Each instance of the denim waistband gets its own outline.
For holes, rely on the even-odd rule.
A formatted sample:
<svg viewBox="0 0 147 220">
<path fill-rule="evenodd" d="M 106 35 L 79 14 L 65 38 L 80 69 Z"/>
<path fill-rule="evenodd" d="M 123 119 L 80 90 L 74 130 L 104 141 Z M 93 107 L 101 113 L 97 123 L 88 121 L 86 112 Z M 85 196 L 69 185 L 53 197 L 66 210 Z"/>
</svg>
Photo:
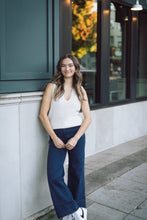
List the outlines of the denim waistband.
<svg viewBox="0 0 147 220">
<path fill-rule="evenodd" d="M 55 129 L 53 130 L 58 132 L 59 131 L 74 131 L 80 128 L 80 124 L 79 126 L 70 127 L 68 128 Z"/>
</svg>

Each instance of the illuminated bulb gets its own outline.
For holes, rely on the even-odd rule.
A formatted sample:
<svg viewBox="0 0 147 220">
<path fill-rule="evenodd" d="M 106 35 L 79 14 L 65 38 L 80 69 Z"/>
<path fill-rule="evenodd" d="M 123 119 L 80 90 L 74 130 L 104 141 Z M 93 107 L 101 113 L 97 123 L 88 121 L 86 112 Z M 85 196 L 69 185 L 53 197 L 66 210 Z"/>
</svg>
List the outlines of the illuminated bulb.
<svg viewBox="0 0 147 220">
<path fill-rule="evenodd" d="M 134 7 L 130 8 L 132 9 L 130 10 L 137 11 L 143 10 L 143 9 L 142 5 L 139 4 L 139 0 L 136 0 L 136 4 L 132 6 Z"/>
</svg>

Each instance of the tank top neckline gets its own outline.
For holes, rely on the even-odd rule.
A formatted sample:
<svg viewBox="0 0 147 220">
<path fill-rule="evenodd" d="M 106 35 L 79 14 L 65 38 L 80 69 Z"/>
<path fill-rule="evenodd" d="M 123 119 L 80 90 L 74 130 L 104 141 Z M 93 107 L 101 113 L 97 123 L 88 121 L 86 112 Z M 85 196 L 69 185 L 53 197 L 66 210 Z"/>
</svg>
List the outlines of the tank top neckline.
<svg viewBox="0 0 147 220">
<path fill-rule="evenodd" d="M 74 88 L 73 88 L 71 92 L 70 98 L 67 100 L 64 95 L 64 93 L 59 99 L 55 100 L 53 97 L 51 104 L 48 117 L 49 117 L 49 119 L 54 130 L 55 129 L 59 129 L 73 127 L 81 125 L 83 118 L 80 111 L 81 109 L 81 103 L 78 97 Z M 53 87 L 53 91 L 54 93 L 55 86 Z"/>
<path fill-rule="evenodd" d="M 70 99 L 66 99 L 65 96 L 65 94 L 63 94 L 63 96 L 66 102 L 69 102 L 71 100 L 73 92 L 73 87 L 69 98 Z"/>
</svg>

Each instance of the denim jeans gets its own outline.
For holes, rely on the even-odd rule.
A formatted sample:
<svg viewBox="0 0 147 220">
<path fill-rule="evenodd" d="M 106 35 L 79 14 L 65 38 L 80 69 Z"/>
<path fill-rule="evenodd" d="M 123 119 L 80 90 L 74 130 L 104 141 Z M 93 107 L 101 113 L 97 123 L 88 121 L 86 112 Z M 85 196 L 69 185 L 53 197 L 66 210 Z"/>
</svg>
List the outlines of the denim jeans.
<svg viewBox="0 0 147 220">
<path fill-rule="evenodd" d="M 77 144 L 73 149 L 69 151 L 64 148 L 60 149 L 56 148 L 54 144 L 52 139 L 50 137 L 49 144 L 48 160 L 47 167 L 47 172 L 50 191 L 55 210 L 59 219 L 74 212 L 80 207 L 86 207 L 85 196 L 85 186 L 84 169 L 85 147 L 85 133 L 79 140 Z M 62 129 L 56 129 L 54 130 L 57 136 L 65 143 L 72 137 L 74 136 L 79 128 L 79 126 L 74 127 Z M 68 170 L 68 184 L 66 185 L 64 181 L 64 163 L 67 152 L 69 157 Z"/>
</svg>

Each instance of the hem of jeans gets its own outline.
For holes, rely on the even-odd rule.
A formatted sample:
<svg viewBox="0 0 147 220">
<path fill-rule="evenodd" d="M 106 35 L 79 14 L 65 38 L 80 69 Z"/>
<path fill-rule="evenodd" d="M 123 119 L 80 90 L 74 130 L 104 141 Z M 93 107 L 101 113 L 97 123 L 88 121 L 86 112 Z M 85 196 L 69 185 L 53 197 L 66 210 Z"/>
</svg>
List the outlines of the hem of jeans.
<svg viewBox="0 0 147 220">
<path fill-rule="evenodd" d="M 71 214 L 77 211 L 79 207 L 78 204 L 74 203 L 73 205 L 73 202 L 68 202 L 70 203 L 66 203 L 66 205 L 64 204 L 65 205 L 61 205 L 63 204 L 57 205 L 60 206 L 60 210 L 62 210 L 62 214 L 60 215 L 57 210 L 56 212 L 57 216 L 59 219 Z M 56 210 L 59 208 L 56 207 L 55 211 Z M 66 206 L 66 211 L 65 209 Z M 68 208 L 69 207 L 71 208 Z"/>
<path fill-rule="evenodd" d="M 83 199 L 80 199 L 77 201 L 76 202 L 80 208 L 81 207 L 86 208 L 86 202 L 85 198 L 81 198 Z"/>
</svg>

